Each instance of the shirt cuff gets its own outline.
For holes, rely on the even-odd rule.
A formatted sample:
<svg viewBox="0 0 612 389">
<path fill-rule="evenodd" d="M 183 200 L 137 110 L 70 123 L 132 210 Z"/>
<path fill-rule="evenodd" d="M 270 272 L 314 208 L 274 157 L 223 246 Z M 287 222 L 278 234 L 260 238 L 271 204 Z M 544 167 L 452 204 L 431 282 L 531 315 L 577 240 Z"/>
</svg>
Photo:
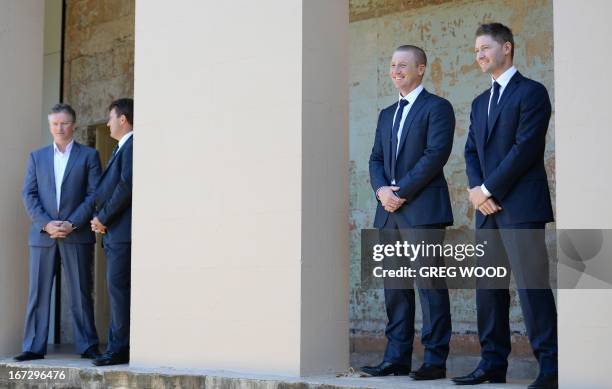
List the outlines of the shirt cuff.
<svg viewBox="0 0 612 389">
<path fill-rule="evenodd" d="M 483 183 L 480 187 L 482 191 L 487 197 L 491 197 L 492 195 L 487 189 Z"/>
</svg>

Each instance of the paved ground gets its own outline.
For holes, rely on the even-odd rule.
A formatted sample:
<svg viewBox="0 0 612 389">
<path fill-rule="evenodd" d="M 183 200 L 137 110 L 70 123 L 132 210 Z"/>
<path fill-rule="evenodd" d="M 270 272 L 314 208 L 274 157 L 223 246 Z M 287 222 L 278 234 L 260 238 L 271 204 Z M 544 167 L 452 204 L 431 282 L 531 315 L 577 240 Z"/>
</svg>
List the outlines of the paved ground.
<svg viewBox="0 0 612 389">
<path fill-rule="evenodd" d="M 32 361 L 25 363 L 17 363 L 8 358 L 0 359 L 0 388 L 134 388 L 231 388 L 294 389 L 371 388 L 391 389 L 400 388 L 418 388 L 422 389 L 437 388 L 458 388 L 449 379 L 426 382 L 416 382 L 408 377 L 363 377 L 354 372 L 346 372 L 344 376 L 326 375 L 307 377 L 289 377 L 221 371 L 185 369 L 177 369 L 165 367 L 149 368 L 127 365 L 121 365 L 101 368 L 92 366 L 90 361 L 81 359 L 66 349 L 51 351 L 44 360 Z M 65 379 L 37 380 L 17 380 L 10 378 L 21 370 L 53 372 L 64 371 Z M 525 388 L 530 380 L 510 380 L 509 384 L 498 384 L 480 385 L 479 388 L 495 388 L 506 389 Z"/>
</svg>

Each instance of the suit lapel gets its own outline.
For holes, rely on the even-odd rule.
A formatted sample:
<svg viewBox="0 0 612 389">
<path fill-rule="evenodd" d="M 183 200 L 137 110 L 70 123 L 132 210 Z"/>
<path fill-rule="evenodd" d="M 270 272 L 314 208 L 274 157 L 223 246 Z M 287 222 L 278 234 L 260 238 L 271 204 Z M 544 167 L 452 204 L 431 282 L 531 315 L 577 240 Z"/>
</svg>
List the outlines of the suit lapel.
<svg viewBox="0 0 612 389">
<path fill-rule="evenodd" d="M 517 88 L 520 81 L 523 76 L 517 71 L 511 79 L 503 92 L 501 98 L 497 107 L 494 111 L 489 114 L 493 115 L 491 122 L 491 126 L 488 132 L 488 136 L 485 143 L 491 138 L 491 135 L 495 129 L 495 125 L 500 113 L 503 109 L 504 105 Z"/>
<path fill-rule="evenodd" d="M 44 154 L 45 161 L 43 166 L 47 166 L 48 176 L 48 184 L 49 188 L 51 188 L 50 192 L 54 205 L 57 204 L 56 188 L 55 177 L 54 150 L 53 143 L 47 150 Z M 57 216 L 57 211 L 54 206 L 54 211 L 52 216 Z"/>
<path fill-rule="evenodd" d="M 487 140 L 487 135 L 488 115 L 487 113 L 488 109 L 488 105 L 491 94 L 489 89 L 489 93 L 482 95 L 478 106 L 479 106 L 478 113 L 479 111 L 479 116 L 476 117 L 478 131 L 476 135 L 478 138 L 478 142 L 483 148 Z"/>
<path fill-rule="evenodd" d="M 388 166 L 391 170 L 392 158 L 391 144 L 392 128 L 394 114 L 397 108 L 397 104 L 398 103 L 394 104 L 392 109 L 388 110 L 391 112 L 385 116 L 384 121 L 382 124 L 381 132 L 381 136 L 383 151 L 383 155 L 386 159 L 385 166 Z"/>
<path fill-rule="evenodd" d="M 102 179 L 107 173 L 112 165 L 118 157 L 125 149 L 125 147 L 133 141 L 133 135 L 129 137 L 129 138 L 117 151 L 114 156 L 112 156 L 110 160 L 109 160 L 105 169 L 101 176 L 100 181 L 102 180 Z"/>
<path fill-rule="evenodd" d="M 80 149 L 80 145 L 75 141 L 72 148 L 62 180 L 62 187 L 68 176 L 71 170 L 76 163 L 77 160 L 79 156 Z"/>
<path fill-rule="evenodd" d="M 408 133 L 415 118 L 424 105 L 429 96 L 429 94 L 424 88 L 414 102 L 407 115 L 406 119 L 402 128 L 402 132 L 398 149 L 397 155 L 399 155 L 406 140 Z"/>
</svg>

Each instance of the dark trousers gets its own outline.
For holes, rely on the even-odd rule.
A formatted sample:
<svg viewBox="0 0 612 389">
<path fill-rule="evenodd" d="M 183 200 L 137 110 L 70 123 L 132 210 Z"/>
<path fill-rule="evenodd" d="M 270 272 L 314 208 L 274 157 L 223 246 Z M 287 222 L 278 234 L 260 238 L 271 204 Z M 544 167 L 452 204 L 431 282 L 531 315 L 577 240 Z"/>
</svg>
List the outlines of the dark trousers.
<svg viewBox="0 0 612 389">
<path fill-rule="evenodd" d="M 514 275 L 518 288 L 518 293 L 529 340 L 535 356 L 539 363 L 541 372 L 545 374 L 556 374 L 558 369 L 557 354 L 557 314 L 554 298 L 548 283 L 548 260 L 543 223 L 526 223 L 504 227 L 498 226 L 494 216 L 488 216 L 483 226 L 475 232 L 478 241 L 487 241 L 487 252 L 494 253 L 495 258 L 484 258 L 482 264 L 493 263 L 509 267 Z M 478 329 L 481 348 L 481 361 L 479 367 L 485 370 L 493 370 L 506 371 L 508 364 L 507 359 L 511 349 L 511 336 L 509 322 L 510 295 L 506 285 L 504 289 L 476 289 L 476 296 Z"/>
<path fill-rule="evenodd" d="M 104 247 L 107 263 L 107 283 L 109 295 L 110 311 L 110 320 L 107 352 L 116 353 L 124 353 L 129 351 L 130 319 L 130 298 L 131 276 L 131 243 L 110 243 L 104 242 Z"/>
<path fill-rule="evenodd" d="M 385 303 L 388 322 L 385 332 L 388 341 L 384 356 L 384 361 L 407 365 L 411 365 L 414 335 L 415 305 L 415 293 L 413 288 L 408 287 L 398 288 L 386 284 L 384 292 L 385 296 Z M 422 311 L 423 321 L 421 336 L 421 341 L 425 349 L 424 362 L 436 366 L 445 367 L 446 361 L 449 351 L 449 344 L 452 330 L 451 325 L 449 294 L 447 288 L 418 287 Z M 413 227 L 410 232 L 399 230 L 400 234 L 417 235 L 419 230 L 437 230 L 434 234 L 441 242 L 444 237 L 443 229 L 446 227 L 439 225 Z M 382 230 L 397 230 L 399 227 L 395 220 L 394 215 L 390 215 Z M 422 240 L 417 236 L 396 236 L 410 242 L 417 243 Z M 422 264 L 418 259 L 410 264 L 414 269 Z M 428 240 L 431 241 L 431 234 L 427 232 Z"/>
<path fill-rule="evenodd" d="M 42 247 L 30 246 L 29 261 L 29 295 L 24 328 L 23 351 L 28 351 L 40 354 L 46 354 L 49 328 L 49 318 L 52 286 L 55 273 L 61 261 L 69 290 L 74 339 L 77 353 L 83 353 L 91 346 L 99 344 L 95 325 L 93 309 L 92 288 L 93 244 L 67 244 L 59 240 L 51 247 Z"/>
</svg>

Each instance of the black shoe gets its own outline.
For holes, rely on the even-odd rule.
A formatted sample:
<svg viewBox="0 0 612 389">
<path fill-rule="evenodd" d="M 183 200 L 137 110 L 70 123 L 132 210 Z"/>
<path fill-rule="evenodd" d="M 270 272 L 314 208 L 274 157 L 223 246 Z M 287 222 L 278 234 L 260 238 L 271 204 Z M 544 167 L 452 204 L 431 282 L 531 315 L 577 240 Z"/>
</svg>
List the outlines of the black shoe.
<svg viewBox="0 0 612 389">
<path fill-rule="evenodd" d="M 529 385 L 527 389 L 558 389 L 558 374 L 551 374 L 547 375 L 541 374 L 536 378 L 536 380 Z"/>
<path fill-rule="evenodd" d="M 446 370 L 445 368 L 429 364 L 423 364 L 418 370 L 410 373 L 410 377 L 416 380 L 430 380 L 441 379 L 446 378 Z"/>
<path fill-rule="evenodd" d="M 81 354 L 81 358 L 86 359 L 90 359 L 94 360 L 100 358 L 101 356 L 100 351 L 99 353 L 98 345 L 91 345 L 85 352 Z"/>
<path fill-rule="evenodd" d="M 471 373 L 465 376 L 456 377 L 451 380 L 458 385 L 474 385 L 483 383 L 487 382 L 494 383 L 505 383 L 506 381 L 505 371 L 485 371 L 480 368 L 478 368 Z"/>
<path fill-rule="evenodd" d="M 93 361 L 93 365 L 98 366 L 106 366 L 123 364 L 127 364 L 129 361 L 129 353 L 126 352 L 112 353 L 107 352 L 98 358 Z"/>
<path fill-rule="evenodd" d="M 382 376 L 393 375 L 397 376 L 404 375 L 409 375 L 411 369 L 411 365 L 405 365 L 382 361 L 379 365 L 375 366 L 363 366 L 360 370 L 372 376 Z"/>
<path fill-rule="evenodd" d="M 35 353 L 28 351 L 26 351 L 21 354 L 14 357 L 14 360 L 19 362 L 33 360 L 44 359 L 44 355 L 42 354 Z"/>
</svg>

